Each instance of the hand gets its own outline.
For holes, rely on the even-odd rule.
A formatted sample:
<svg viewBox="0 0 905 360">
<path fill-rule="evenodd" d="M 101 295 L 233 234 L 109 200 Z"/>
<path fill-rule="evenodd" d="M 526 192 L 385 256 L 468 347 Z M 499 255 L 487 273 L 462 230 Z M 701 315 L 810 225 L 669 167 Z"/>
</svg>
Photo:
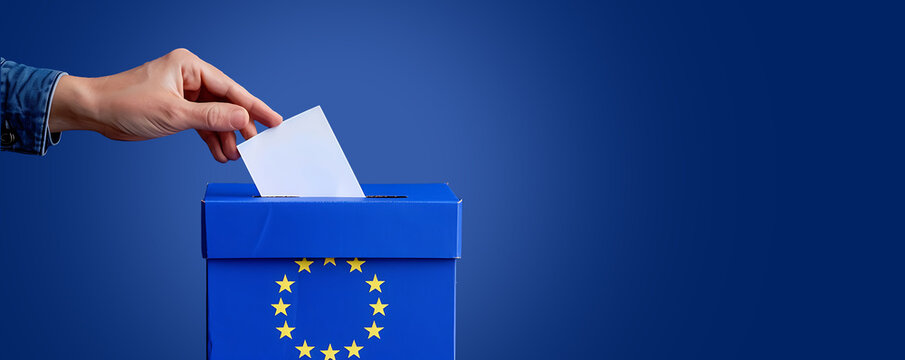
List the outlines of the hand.
<svg viewBox="0 0 905 360">
<path fill-rule="evenodd" d="M 255 120 L 270 128 L 281 123 L 282 117 L 223 73 L 185 49 L 177 49 L 162 57 L 130 70 L 110 76 L 95 78 L 64 76 L 58 82 L 50 112 L 49 125 L 51 132 L 74 130 L 93 130 L 113 140 L 137 141 L 161 137 L 189 129 L 195 129 L 208 146 L 214 158 L 220 162 L 239 159 L 235 131 L 239 130 L 246 140 L 257 134 Z"/>
</svg>

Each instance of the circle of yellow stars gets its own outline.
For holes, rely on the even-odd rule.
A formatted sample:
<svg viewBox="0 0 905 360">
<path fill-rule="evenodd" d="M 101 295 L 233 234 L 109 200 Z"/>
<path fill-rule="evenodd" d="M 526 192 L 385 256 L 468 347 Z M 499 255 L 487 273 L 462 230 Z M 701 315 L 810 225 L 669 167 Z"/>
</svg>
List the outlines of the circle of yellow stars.
<svg viewBox="0 0 905 360">
<path fill-rule="evenodd" d="M 311 352 L 317 348 L 307 343 L 307 339 L 303 339 L 302 346 L 294 346 L 299 352 L 299 358 L 305 357 L 312 358 Z M 350 346 L 342 346 L 348 353 L 348 358 L 354 357 L 361 358 L 360 352 L 364 347 L 357 344 L 354 338 Z M 292 339 L 292 331 L 296 328 L 289 326 L 288 321 L 284 320 L 283 325 L 275 328 L 279 331 L 279 339 L 285 338 Z M 274 316 L 288 316 L 286 310 L 291 304 L 284 303 L 280 296 L 278 302 L 270 305 L 275 309 Z M 376 320 L 372 320 L 371 327 L 363 327 L 368 333 L 367 339 L 373 338 L 380 339 L 380 332 L 385 328 L 377 326 Z M 385 303 L 378 297 L 376 303 L 368 305 L 373 309 L 372 317 L 378 314 L 386 316 L 385 310 L 389 304 Z M 375 291 L 382 293 L 381 285 L 386 281 L 379 280 L 377 274 L 374 274 L 373 279 L 365 282 L 369 287 L 368 293 Z M 282 280 L 274 282 L 279 285 L 278 295 L 284 291 L 292 293 L 291 285 L 296 282 L 289 280 L 285 273 Z M 319 350 L 324 356 L 324 360 L 336 360 L 336 355 L 343 350 L 334 350 L 332 344 L 328 344 L 327 349 Z M 349 273 L 356 271 L 362 273 L 362 266 L 366 261 L 356 258 L 346 261 L 350 266 Z M 293 262 L 298 265 L 298 273 L 305 271 L 311 273 L 310 266 L 315 262 L 305 258 Z M 323 258 L 324 268 L 329 264 L 337 266 L 335 258 Z"/>
</svg>

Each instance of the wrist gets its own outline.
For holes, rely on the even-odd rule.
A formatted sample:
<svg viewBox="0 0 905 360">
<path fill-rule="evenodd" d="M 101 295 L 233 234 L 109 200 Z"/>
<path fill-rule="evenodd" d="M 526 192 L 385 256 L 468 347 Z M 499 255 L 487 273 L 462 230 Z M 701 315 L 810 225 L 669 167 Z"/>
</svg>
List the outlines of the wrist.
<svg viewBox="0 0 905 360">
<path fill-rule="evenodd" d="M 51 132 L 60 132 L 70 130 L 96 130 L 96 93 L 93 79 L 66 75 L 60 78 L 53 97 L 48 121 L 48 125 Z"/>
</svg>

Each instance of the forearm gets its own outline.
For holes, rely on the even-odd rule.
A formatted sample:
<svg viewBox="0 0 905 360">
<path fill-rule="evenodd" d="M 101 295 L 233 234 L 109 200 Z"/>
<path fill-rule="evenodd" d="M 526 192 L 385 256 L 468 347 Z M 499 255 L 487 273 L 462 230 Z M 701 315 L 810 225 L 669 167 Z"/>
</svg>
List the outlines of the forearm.
<svg viewBox="0 0 905 360">
<path fill-rule="evenodd" d="M 96 90 L 94 85 L 95 79 L 73 76 L 63 76 L 59 81 L 53 100 L 49 117 L 49 127 L 52 132 L 59 132 L 71 130 L 97 130 L 97 107 Z"/>
</svg>

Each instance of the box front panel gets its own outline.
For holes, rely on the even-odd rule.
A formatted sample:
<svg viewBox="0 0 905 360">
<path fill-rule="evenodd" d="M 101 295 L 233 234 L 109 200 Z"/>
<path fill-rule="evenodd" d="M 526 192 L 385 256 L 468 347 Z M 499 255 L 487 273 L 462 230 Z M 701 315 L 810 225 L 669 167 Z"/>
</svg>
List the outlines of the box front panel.
<svg viewBox="0 0 905 360">
<path fill-rule="evenodd" d="M 358 259 L 310 259 L 211 259 L 207 263 L 209 359 L 298 359 L 303 356 L 315 359 L 345 359 L 356 355 L 362 359 L 396 359 L 409 358 L 454 359 L 455 259 Z"/>
</svg>

